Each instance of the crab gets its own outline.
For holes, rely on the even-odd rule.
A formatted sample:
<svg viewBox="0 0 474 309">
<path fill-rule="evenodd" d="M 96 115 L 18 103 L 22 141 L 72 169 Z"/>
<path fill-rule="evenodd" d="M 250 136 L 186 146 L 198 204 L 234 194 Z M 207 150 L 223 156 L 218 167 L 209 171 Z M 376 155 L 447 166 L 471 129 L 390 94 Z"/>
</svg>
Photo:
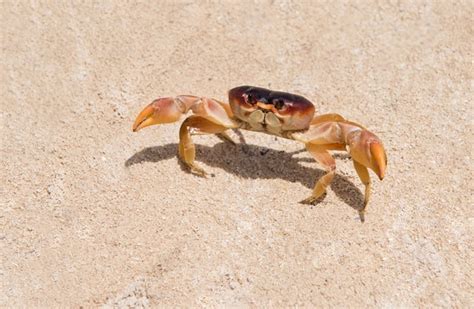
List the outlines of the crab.
<svg viewBox="0 0 474 309">
<path fill-rule="evenodd" d="M 364 222 L 364 214 L 371 194 L 370 169 L 382 180 L 385 175 L 387 160 L 385 149 L 379 138 L 360 124 L 347 120 L 343 116 L 334 113 L 317 115 L 314 104 L 302 96 L 253 86 L 239 86 L 228 91 L 229 104 L 211 98 L 186 95 L 159 98 L 148 105 L 138 115 L 133 125 L 133 131 L 135 132 L 152 125 L 177 122 L 190 110 L 194 113 L 185 119 L 179 130 L 179 156 L 192 172 L 204 177 L 207 173 L 195 163 L 195 148 L 191 136 L 197 134 L 215 134 L 232 141 L 225 131 L 232 129 L 240 129 L 261 132 L 304 143 L 307 150 L 318 163 L 326 170 L 326 174 L 317 181 L 311 195 L 301 203 L 312 204 L 322 197 L 335 176 L 336 168 L 335 160 L 329 151 L 336 150 L 346 150 L 352 158 L 354 167 L 365 188 L 364 203 L 359 212 L 360 217 Z"/>
</svg>

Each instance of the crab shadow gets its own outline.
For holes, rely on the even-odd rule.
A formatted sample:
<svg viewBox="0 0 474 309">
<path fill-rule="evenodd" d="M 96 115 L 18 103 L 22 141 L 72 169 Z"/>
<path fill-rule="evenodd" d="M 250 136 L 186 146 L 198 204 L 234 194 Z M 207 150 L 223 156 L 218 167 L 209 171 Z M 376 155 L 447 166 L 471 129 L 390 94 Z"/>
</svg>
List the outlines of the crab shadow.
<svg viewBox="0 0 474 309">
<path fill-rule="evenodd" d="M 196 144 L 196 161 L 213 167 L 217 167 L 240 177 L 248 179 L 282 179 L 291 182 L 298 182 L 312 190 L 317 180 L 326 173 L 322 170 L 304 166 L 299 162 L 316 162 L 310 158 L 294 157 L 299 153 L 305 151 L 288 152 L 275 150 L 250 144 L 241 144 L 233 145 L 229 143 L 222 142 L 210 147 Z M 145 148 L 131 156 L 125 163 L 126 168 L 144 162 L 157 162 L 177 157 L 178 144 L 173 143 L 165 145 Z M 333 192 L 345 203 L 356 210 L 362 209 L 364 202 L 364 197 L 360 190 L 350 181 L 346 177 L 336 174 L 331 185 Z M 335 153 L 335 158 L 340 159 L 348 159 L 347 155 Z M 188 168 L 180 161 L 181 169 L 189 172 Z M 324 196 L 315 203 L 319 203 L 326 197 Z"/>
</svg>

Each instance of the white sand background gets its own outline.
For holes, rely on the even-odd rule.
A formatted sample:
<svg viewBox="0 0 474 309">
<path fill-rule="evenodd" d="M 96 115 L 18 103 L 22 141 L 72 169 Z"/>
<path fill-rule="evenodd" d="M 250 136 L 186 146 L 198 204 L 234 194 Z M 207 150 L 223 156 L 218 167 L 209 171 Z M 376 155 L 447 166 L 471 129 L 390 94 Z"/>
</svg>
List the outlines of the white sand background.
<svg viewBox="0 0 474 309">
<path fill-rule="evenodd" d="M 160 1 L 145 3 L 102 1 L 72 4 L 68 1 L 2 1 L 0 204 L 0 307 L 190 306 L 250 306 L 397 307 L 408 306 L 473 307 L 473 112 L 472 83 L 473 1 L 224 1 L 213 3 L 205 1 Z M 227 90 L 244 83 L 297 93 L 315 102 L 320 113 L 336 112 L 367 126 L 385 142 L 389 160 L 386 180 L 374 179 L 373 192 L 365 224 L 358 219 L 362 187 L 348 156 L 338 155 L 338 175 L 323 202 L 313 207 L 297 203 L 308 196 L 322 171 L 298 143 L 258 133 L 243 132 L 247 144 L 230 145 L 213 136 L 196 136 L 197 160 L 212 176 L 205 180 L 186 172 L 176 157 L 179 123 L 147 128 L 136 134 L 130 128 L 137 113 L 156 97 L 190 93 L 225 100 Z"/>
</svg>

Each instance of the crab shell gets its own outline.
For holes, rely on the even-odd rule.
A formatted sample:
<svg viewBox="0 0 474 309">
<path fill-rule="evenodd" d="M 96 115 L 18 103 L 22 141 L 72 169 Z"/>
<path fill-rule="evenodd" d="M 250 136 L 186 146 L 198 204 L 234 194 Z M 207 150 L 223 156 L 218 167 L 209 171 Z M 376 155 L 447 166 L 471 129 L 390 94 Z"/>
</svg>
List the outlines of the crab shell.
<svg viewBox="0 0 474 309">
<path fill-rule="evenodd" d="M 229 100 L 230 106 L 235 117 L 251 125 L 251 129 L 259 131 L 281 131 L 279 132 L 290 131 L 303 130 L 308 128 L 315 113 L 315 106 L 308 100 L 301 96 L 289 93 L 281 92 L 258 87 L 246 86 L 241 86 L 229 90 Z"/>
</svg>

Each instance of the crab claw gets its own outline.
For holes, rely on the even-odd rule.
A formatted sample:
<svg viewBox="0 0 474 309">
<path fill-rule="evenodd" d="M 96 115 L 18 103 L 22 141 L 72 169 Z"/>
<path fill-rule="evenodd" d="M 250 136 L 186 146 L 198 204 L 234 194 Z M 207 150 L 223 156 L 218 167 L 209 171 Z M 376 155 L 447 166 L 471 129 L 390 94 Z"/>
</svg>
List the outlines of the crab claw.
<svg viewBox="0 0 474 309">
<path fill-rule="evenodd" d="M 161 98 L 154 101 L 144 108 L 137 117 L 133 125 L 132 130 L 135 132 L 145 127 L 157 124 L 167 123 L 171 123 L 179 120 L 183 114 L 183 112 L 173 98 Z"/>
<path fill-rule="evenodd" d="M 354 160 L 371 169 L 376 173 L 381 181 L 384 177 L 387 164 L 387 157 L 382 143 L 377 136 L 371 132 L 366 130 L 362 130 L 360 131 L 355 131 L 350 134 L 348 139 L 350 151 L 350 153 Z"/>
<path fill-rule="evenodd" d="M 370 145 L 370 150 L 372 167 L 371 167 L 373 171 L 377 174 L 380 180 L 383 180 L 384 177 L 387 164 L 387 159 L 385 151 L 380 141 L 373 141 Z"/>
</svg>

